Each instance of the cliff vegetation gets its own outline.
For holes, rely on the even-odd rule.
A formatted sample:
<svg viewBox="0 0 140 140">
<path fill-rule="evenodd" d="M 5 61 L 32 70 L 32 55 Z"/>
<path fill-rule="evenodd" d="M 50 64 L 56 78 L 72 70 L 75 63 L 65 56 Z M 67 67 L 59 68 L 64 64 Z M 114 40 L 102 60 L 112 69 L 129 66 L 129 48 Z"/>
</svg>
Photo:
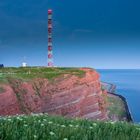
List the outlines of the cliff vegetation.
<svg viewBox="0 0 140 140">
<path fill-rule="evenodd" d="M 19 68 L 13 67 L 7 67 L 3 68 L 0 68 L 0 83 L 7 82 L 7 78 L 12 77 L 12 78 L 21 79 L 25 81 L 27 81 L 37 78 L 47 78 L 49 80 L 53 79 L 59 76 L 66 74 L 75 75 L 80 77 L 84 76 L 85 72 L 77 68 L 54 68 L 38 67 L 24 67 L 26 68 L 20 67 Z"/>
</svg>

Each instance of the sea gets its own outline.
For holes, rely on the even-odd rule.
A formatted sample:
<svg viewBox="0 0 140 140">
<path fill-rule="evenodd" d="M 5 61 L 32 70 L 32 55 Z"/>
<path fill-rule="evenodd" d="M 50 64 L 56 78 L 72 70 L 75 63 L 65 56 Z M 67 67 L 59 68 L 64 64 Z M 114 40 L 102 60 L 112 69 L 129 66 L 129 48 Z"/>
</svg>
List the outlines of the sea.
<svg viewBox="0 0 140 140">
<path fill-rule="evenodd" d="M 126 98 L 128 105 L 130 111 L 134 122 L 136 123 L 140 123 L 140 69 L 121 69 L 98 69 L 97 71 L 99 72 L 101 77 L 100 76 L 101 81 L 111 83 L 116 85 L 117 86 L 116 91 L 116 93 L 121 95 Z"/>
</svg>

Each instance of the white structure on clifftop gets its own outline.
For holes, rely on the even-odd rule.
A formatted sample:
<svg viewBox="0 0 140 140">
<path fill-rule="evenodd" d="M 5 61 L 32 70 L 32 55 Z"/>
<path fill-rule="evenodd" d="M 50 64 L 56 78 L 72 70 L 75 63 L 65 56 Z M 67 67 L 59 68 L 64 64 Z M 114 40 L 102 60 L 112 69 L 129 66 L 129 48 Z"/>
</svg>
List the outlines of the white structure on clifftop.
<svg viewBox="0 0 140 140">
<path fill-rule="evenodd" d="M 22 67 L 27 67 L 27 63 L 26 62 L 22 62 Z"/>
</svg>

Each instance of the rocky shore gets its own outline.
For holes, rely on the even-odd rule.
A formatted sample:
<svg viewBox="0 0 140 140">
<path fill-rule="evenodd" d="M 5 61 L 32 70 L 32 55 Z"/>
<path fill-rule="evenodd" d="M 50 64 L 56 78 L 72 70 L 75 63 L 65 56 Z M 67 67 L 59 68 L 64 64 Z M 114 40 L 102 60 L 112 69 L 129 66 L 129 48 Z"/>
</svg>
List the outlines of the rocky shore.
<svg viewBox="0 0 140 140">
<path fill-rule="evenodd" d="M 126 100 L 123 96 L 118 94 L 117 92 L 116 94 L 116 85 L 110 83 L 102 82 L 101 83 L 103 87 L 103 88 L 107 90 L 108 96 L 112 96 L 117 97 L 121 99 L 123 101 L 126 114 L 126 120 L 129 122 L 133 122 L 133 120 L 130 110 L 128 106 L 128 104 Z"/>
</svg>

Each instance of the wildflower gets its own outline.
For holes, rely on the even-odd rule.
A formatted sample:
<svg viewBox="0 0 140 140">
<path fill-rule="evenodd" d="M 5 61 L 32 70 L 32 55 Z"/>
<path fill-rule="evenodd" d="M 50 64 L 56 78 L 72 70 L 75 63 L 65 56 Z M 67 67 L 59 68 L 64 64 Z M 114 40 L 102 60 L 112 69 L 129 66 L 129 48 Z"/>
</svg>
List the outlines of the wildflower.
<svg viewBox="0 0 140 140">
<path fill-rule="evenodd" d="M 48 115 L 48 113 L 43 113 L 46 115 Z"/>
<path fill-rule="evenodd" d="M 55 133 L 51 131 L 50 134 L 51 135 L 55 135 Z"/>
<path fill-rule="evenodd" d="M 93 123 L 93 126 L 97 126 L 97 124 L 95 123 Z"/>
<path fill-rule="evenodd" d="M 18 116 L 17 119 L 18 120 L 22 121 L 23 119 L 22 118 Z"/>
<path fill-rule="evenodd" d="M 7 118 L 3 118 L 4 122 L 6 119 Z"/>
<path fill-rule="evenodd" d="M 33 116 L 39 116 L 39 114 L 33 113 L 30 114 Z"/>
<path fill-rule="evenodd" d="M 43 113 L 39 113 L 40 116 L 44 114 Z"/>
<path fill-rule="evenodd" d="M 44 126 L 44 124 L 41 124 L 41 126 Z"/>
<path fill-rule="evenodd" d="M 69 126 L 72 127 L 74 126 L 70 124 Z"/>
<path fill-rule="evenodd" d="M 61 127 L 65 128 L 66 126 L 65 125 L 61 125 Z"/>
<path fill-rule="evenodd" d="M 63 140 L 68 140 L 68 138 L 64 138 Z"/>
<path fill-rule="evenodd" d="M 21 118 L 19 116 L 15 118 L 18 120 Z"/>
<path fill-rule="evenodd" d="M 48 124 L 52 124 L 54 122 L 49 121 Z"/>
<path fill-rule="evenodd" d="M 74 126 L 77 128 L 80 126 L 78 125 Z"/>
<path fill-rule="evenodd" d="M 135 128 L 138 130 L 140 130 L 140 128 Z"/>
<path fill-rule="evenodd" d="M 37 135 L 34 135 L 34 138 L 37 138 Z"/>
<path fill-rule="evenodd" d="M 6 119 L 11 122 L 13 120 L 10 119 Z"/>
<path fill-rule="evenodd" d="M 27 127 L 29 125 L 25 124 L 24 123 L 24 127 Z"/>
<path fill-rule="evenodd" d="M 110 124 L 114 124 L 116 122 L 110 122 Z"/>
<path fill-rule="evenodd" d="M 93 127 L 88 127 L 91 129 L 93 129 Z"/>
</svg>

